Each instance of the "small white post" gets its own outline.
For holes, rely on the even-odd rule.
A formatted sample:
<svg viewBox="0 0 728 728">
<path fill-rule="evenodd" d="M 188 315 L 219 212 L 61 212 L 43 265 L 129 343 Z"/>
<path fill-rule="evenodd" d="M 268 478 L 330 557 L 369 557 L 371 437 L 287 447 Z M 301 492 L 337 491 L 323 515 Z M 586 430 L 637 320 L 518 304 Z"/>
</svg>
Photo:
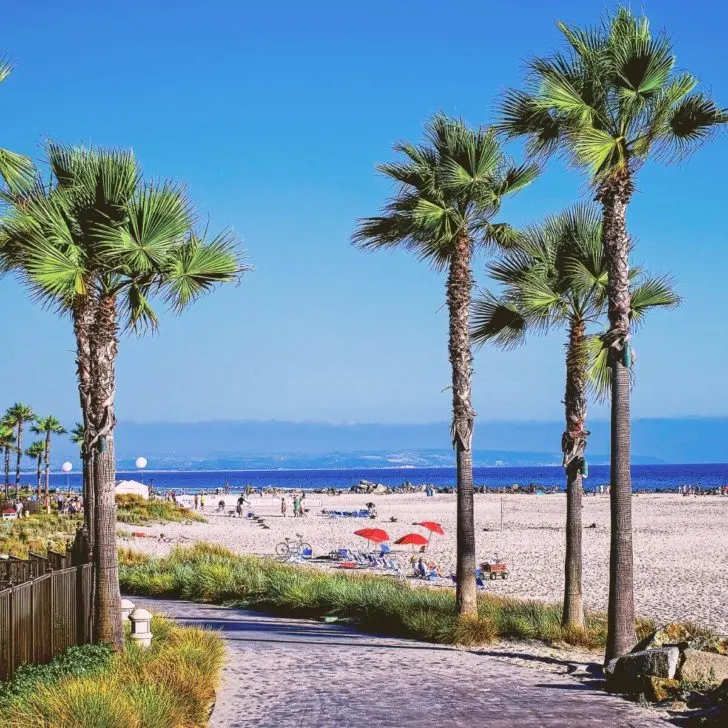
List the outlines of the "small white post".
<svg viewBox="0 0 728 728">
<path fill-rule="evenodd" d="M 135 604 L 131 601 L 127 599 L 121 599 L 121 607 L 122 621 L 126 620 L 135 608 Z"/>
<path fill-rule="evenodd" d="M 129 618 L 132 624 L 130 637 L 133 642 L 141 647 L 146 648 L 150 647 L 152 639 L 151 626 L 151 622 L 153 615 L 148 611 L 142 608 L 136 608 L 129 614 Z"/>
</svg>

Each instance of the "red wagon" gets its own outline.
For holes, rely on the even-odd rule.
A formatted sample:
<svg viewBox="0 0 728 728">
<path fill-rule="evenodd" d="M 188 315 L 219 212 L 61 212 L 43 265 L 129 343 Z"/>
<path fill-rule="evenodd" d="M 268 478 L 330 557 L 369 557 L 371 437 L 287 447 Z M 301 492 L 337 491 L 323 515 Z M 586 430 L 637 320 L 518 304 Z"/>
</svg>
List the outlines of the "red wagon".
<svg viewBox="0 0 728 728">
<path fill-rule="evenodd" d="M 509 575 L 506 562 L 505 562 L 497 558 L 490 562 L 483 562 L 481 565 L 481 569 L 485 577 L 487 575 L 491 580 L 495 580 L 500 577 L 503 580 L 507 580 Z"/>
</svg>

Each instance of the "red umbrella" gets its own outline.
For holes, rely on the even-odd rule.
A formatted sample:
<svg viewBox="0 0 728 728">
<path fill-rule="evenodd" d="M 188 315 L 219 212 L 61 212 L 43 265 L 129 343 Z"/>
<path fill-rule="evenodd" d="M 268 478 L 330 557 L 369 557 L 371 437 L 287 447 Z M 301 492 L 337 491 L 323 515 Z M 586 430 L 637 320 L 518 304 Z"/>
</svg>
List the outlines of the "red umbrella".
<svg viewBox="0 0 728 728">
<path fill-rule="evenodd" d="M 428 540 L 422 535 L 418 533 L 410 533 L 403 536 L 399 539 L 394 542 L 399 545 L 404 545 L 411 544 L 414 551 L 414 546 L 423 546 L 427 544 Z"/>
<path fill-rule="evenodd" d="M 375 543 L 382 543 L 391 539 L 385 530 L 377 528 L 364 528 L 354 532 L 354 534 L 364 538 L 368 541 L 372 541 Z"/>
<path fill-rule="evenodd" d="M 415 524 L 425 528 L 431 532 L 441 535 L 445 534 L 443 527 L 439 523 L 430 521 L 426 521 Z"/>
</svg>

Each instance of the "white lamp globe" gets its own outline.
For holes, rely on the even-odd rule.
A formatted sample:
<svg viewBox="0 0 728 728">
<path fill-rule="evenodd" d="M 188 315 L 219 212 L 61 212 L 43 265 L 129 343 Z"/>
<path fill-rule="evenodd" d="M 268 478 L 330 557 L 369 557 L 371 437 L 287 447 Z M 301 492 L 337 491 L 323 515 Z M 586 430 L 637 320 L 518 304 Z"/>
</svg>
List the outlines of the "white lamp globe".
<svg viewBox="0 0 728 728">
<path fill-rule="evenodd" d="M 64 462 L 62 465 L 62 472 L 67 473 L 71 472 L 73 467 L 71 462 Z"/>
<path fill-rule="evenodd" d="M 135 462 L 135 464 L 138 469 L 142 469 L 146 467 L 147 465 L 147 459 L 143 457 L 138 457 Z"/>
</svg>

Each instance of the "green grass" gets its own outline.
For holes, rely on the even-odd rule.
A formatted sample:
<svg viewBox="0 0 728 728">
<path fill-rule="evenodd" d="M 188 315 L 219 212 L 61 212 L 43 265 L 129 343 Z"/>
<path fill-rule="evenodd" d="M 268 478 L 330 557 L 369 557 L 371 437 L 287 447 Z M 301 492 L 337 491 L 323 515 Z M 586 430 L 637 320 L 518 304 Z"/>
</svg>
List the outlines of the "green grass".
<svg viewBox="0 0 728 728">
<path fill-rule="evenodd" d="M 117 510 L 117 521 L 133 525 L 148 525 L 152 523 L 201 521 L 206 522 L 205 518 L 184 507 L 165 500 L 155 499 L 147 500 L 135 495 L 129 494 L 116 496 Z"/>
<path fill-rule="evenodd" d="M 0 697 L 0 712 L 3 728 L 154 728 L 193 728 L 205 726 L 224 657 L 223 642 L 217 634 L 196 628 L 183 628 L 162 617 L 155 617 L 153 624 L 154 638 L 150 650 L 143 650 L 129 643 L 125 652 L 114 654 L 109 648 L 98 646 L 76 648 L 47 666 L 22 668 L 20 675 L 9 683 Z"/>
<path fill-rule="evenodd" d="M 8 554 L 21 558 L 27 558 L 29 551 L 44 554 L 47 548 L 61 552 L 65 551 L 66 543 L 74 539 L 77 527 L 81 524 L 81 516 L 59 516 L 55 514 L 39 513 L 26 518 L 4 522 L 0 522 L 0 554 Z"/>
<path fill-rule="evenodd" d="M 364 630 L 449 644 L 487 644 L 498 637 L 538 639 L 596 648 L 606 645 L 606 614 L 588 613 L 586 631 L 568 631 L 561 627 L 561 606 L 488 594 L 478 594 L 478 619 L 459 620 L 455 610 L 454 592 L 449 589 L 414 588 L 408 584 L 382 576 L 323 572 L 312 568 L 292 566 L 252 556 L 239 556 L 224 548 L 206 544 L 198 544 L 191 547 L 174 549 L 169 556 L 135 563 L 129 556 L 122 555 L 121 581 L 123 590 L 137 594 L 178 597 L 198 601 L 242 606 L 286 616 L 319 618 L 329 616 L 352 619 Z M 639 620 L 638 633 L 644 637 L 654 626 L 651 621 Z"/>
</svg>

